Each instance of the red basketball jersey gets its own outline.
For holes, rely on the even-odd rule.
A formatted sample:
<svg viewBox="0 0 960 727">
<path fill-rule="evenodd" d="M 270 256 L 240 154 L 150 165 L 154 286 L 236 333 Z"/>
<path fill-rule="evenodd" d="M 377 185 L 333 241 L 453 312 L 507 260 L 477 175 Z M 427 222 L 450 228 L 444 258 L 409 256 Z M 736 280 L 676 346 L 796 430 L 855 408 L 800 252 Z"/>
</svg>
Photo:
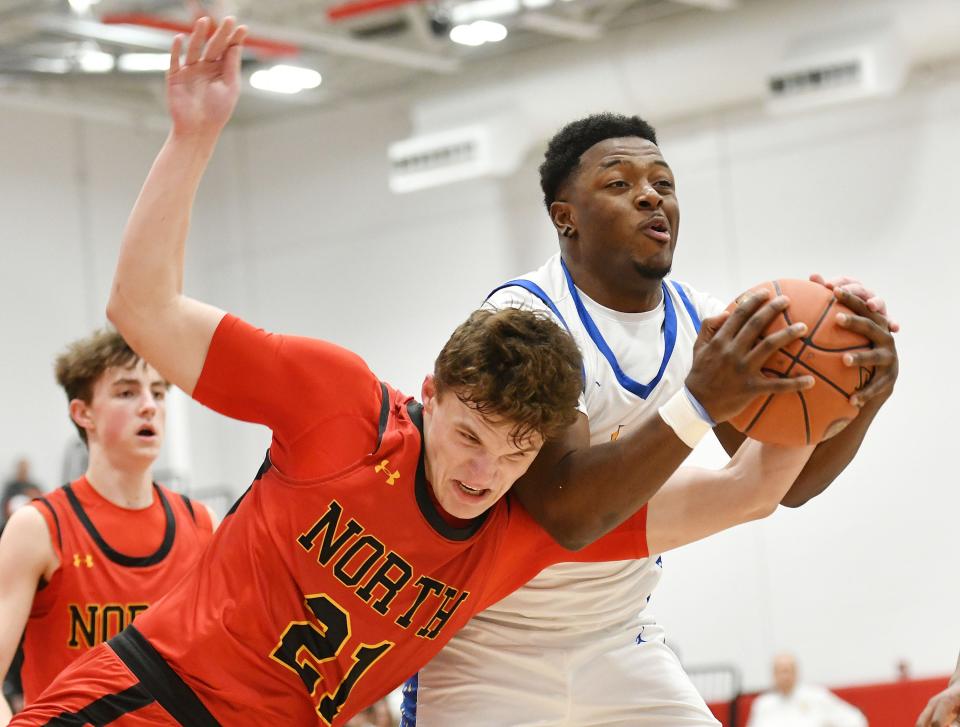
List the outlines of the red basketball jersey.
<svg viewBox="0 0 960 727">
<path fill-rule="evenodd" d="M 194 567 L 213 532 L 207 509 L 159 485 L 154 485 L 154 503 L 144 510 L 128 510 L 108 502 L 83 477 L 31 503 L 45 518 L 60 565 L 49 582 L 41 585 L 36 594 L 25 631 L 22 676 L 25 701 L 29 705 L 67 665 L 97 644 L 108 640 L 121 631 L 141 612 L 165 594 Z"/>
<path fill-rule="evenodd" d="M 135 626 L 222 725 L 341 725 L 362 708 L 379 699 L 424 665 L 477 611 L 517 587 L 549 563 L 573 560 L 615 560 L 646 556 L 644 510 L 592 547 L 573 553 L 556 545 L 515 500 L 507 498 L 462 528 L 449 525 L 431 500 L 423 459 L 421 409 L 417 403 L 379 382 L 358 356 L 325 342 L 263 333 L 228 315 L 217 328 L 194 397 L 229 416 L 270 425 L 274 433 L 268 460 L 217 531 L 198 568 L 153 609 L 139 617 Z"/>
</svg>

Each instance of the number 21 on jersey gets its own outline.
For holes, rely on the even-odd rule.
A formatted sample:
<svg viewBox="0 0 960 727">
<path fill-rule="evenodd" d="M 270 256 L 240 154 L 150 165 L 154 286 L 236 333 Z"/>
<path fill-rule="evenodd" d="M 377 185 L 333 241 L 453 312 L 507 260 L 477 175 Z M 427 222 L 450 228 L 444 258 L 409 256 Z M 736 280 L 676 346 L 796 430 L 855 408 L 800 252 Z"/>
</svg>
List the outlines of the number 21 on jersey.
<svg viewBox="0 0 960 727">
<path fill-rule="evenodd" d="M 376 645 L 360 644 L 352 654 L 353 663 L 338 685 L 321 685 L 322 678 L 317 667 L 338 657 L 351 635 L 350 615 L 347 611 L 324 594 L 305 595 L 305 603 L 316 618 L 316 623 L 309 621 L 292 621 L 285 629 L 278 644 L 271 653 L 272 658 L 300 677 L 308 692 L 315 701 L 317 713 L 327 724 L 331 724 L 347 700 L 353 687 L 376 662 L 394 646 L 394 642 L 386 641 Z M 321 686 L 329 687 L 322 693 Z"/>
</svg>

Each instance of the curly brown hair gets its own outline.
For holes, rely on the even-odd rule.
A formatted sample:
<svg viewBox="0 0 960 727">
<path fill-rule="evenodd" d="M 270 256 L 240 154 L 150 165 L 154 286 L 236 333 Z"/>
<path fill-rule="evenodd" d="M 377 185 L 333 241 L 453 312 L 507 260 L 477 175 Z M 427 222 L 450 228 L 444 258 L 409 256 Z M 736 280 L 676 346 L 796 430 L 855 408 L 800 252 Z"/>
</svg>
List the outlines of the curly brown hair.
<svg viewBox="0 0 960 727">
<path fill-rule="evenodd" d="M 497 310 L 483 309 L 475 311 L 450 337 L 435 362 L 434 377 L 438 395 L 449 389 L 463 402 L 488 418 L 513 422 L 511 438 L 518 445 L 536 431 L 545 439 L 556 436 L 575 421 L 582 384 L 581 356 L 574 340 L 544 313 L 511 308 Z"/>
<path fill-rule="evenodd" d="M 68 401 L 79 399 L 90 405 L 92 399 L 94 386 L 106 370 L 113 367 L 132 368 L 143 360 L 138 356 L 117 331 L 110 329 L 98 329 L 89 336 L 71 343 L 55 360 L 55 375 L 60 386 L 65 390 Z M 86 431 L 74 422 L 82 441 L 87 442 Z"/>
</svg>

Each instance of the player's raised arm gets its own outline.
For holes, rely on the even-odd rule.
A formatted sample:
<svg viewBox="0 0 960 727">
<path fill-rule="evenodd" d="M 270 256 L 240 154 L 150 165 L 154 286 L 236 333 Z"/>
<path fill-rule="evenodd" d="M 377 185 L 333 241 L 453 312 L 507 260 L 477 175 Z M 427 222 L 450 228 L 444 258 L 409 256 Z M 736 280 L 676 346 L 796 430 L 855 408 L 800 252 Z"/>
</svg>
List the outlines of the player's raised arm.
<svg viewBox="0 0 960 727">
<path fill-rule="evenodd" d="M 126 226 L 107 310 L 108 317 L 134 349 L 171 382 L 191 394 L 201 372 L 211 338 L 224 312 L 182 295 L 184 249 L 194 197 L 221 132 L 233 112 L 240 90 L 240 50 L 247 30 L 227 17 L 208 41 L 209 18 L 198 19 L 184 49 L 184 37 L 174 38 L 167 80 L 167 99 L 173 127 L 149 174 Z"/>
</svg>

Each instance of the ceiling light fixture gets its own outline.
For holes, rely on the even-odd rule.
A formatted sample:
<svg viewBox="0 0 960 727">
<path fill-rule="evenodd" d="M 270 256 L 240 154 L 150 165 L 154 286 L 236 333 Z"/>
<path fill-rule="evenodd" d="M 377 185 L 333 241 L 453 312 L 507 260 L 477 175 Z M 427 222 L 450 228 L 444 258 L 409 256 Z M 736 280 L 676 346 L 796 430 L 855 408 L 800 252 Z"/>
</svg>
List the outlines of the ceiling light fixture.
<svg viewBox="0 0 960 727">
<path fill-rule="evenodd" d="M 69 5 L 76 15 L 85 15 L 89 10 L 91 6 L 97 4 L 100 0 L 69 0 Z"/>
<path fill-rule="evenodd" d="M 474 0 L 458 4 L 452 7 L 449 12 L 451 21 L 456 25 L 465 25 L 477 20 L 518 13 L 521 8 L 520 0 Z"/>
<path fill-rule="evenodd" d="M 83 72 L 90 73 L 106 73 L 112 71 L 115 66 L 115 59 L 113 55 L 99 50 L 91 49 L 83 49 L 77 54 L 76 59 L 77 65 Z"/>
<path fill-rule="evenodd" d="M 317 88 L 322 82 L 321 74 L 314 70 L 290 65 L 279 64 L 267 69 L 262 69 L 253 73 L 250 79 L 251 86 L 260 90 L 285 94 L 295 94 L 305 90 Z"/>
<path fill-rule="evenodd" d="M 451 29 L 449 37 L 452 41 L 462 45 L 476 47 L 488 42 L 498 42 L 507 37 L 508 31 L 504 25 L 491 21 L 479 20 L 468 24 L 458 25 Z"/>
<path fill-rule="evenodd" d="M 169 67 L 170 56 L 166 53 L 127 53 L 119 56 L 117 60 L 117 67 L 120 71 L 127 72 L 154 72 L 167 70 Z"/>
</svg>

